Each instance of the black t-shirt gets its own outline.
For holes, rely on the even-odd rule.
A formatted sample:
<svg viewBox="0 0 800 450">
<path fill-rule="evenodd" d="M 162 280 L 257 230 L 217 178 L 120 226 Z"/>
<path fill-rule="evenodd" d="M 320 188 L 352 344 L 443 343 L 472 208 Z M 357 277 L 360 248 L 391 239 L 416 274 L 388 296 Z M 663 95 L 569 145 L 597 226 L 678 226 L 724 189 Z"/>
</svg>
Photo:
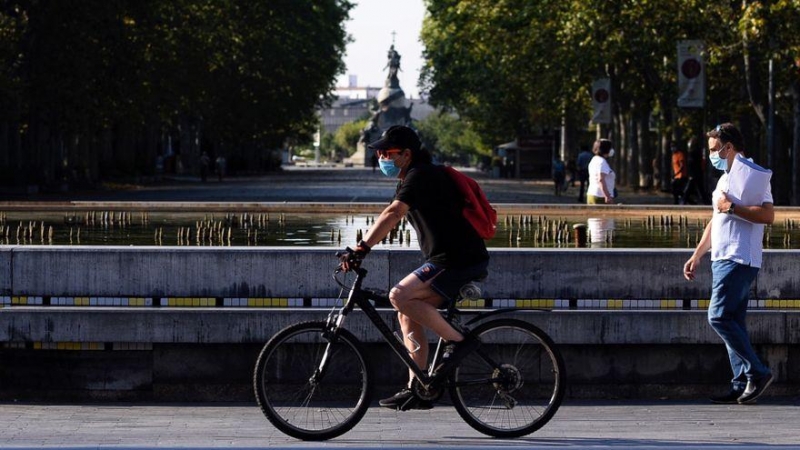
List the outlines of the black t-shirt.
<svg viewBox="0 0 800 450">
<path fill-rule="evenodd" d="M 471 266 L 489 258 L 484 241 L 477 233 L 463 215 L 464 200 L 455 183 L 442 167 L 430 164 L 420 164 L 411 168 L 398 186 L 395 199 L 409 205 L 407 217 L 416 232 L 421 250 L 427 261 L 449 267 L 458 268 Z"/>
</svg>

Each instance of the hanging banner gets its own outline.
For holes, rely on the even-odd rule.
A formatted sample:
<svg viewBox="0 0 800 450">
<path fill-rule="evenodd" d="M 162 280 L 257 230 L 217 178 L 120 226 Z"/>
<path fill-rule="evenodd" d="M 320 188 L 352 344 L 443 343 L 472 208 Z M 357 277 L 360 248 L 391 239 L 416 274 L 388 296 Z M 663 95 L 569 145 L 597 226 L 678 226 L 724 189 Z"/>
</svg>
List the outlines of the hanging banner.
<svg viewBox="0 0 800 450">
<path fill-rule="evenodd" d="M 611 99 L 611 83 L 609 78 L 604 78 L 598 79 L 592 84 L 592 102 L 594 111 L 591 122 L 595 124 L 609 124 L 612 122 Z"/>
<path fill-rule="evenodd" d="M 678 99 L 677 103 L 678 107 L 691 108 L 703 108 L 705 105 L 705 81 L 704 58 L 704 41 L 698 40 L 688 40 L 679 42 L 677 47 L 678 55 Z"/>
</svg>

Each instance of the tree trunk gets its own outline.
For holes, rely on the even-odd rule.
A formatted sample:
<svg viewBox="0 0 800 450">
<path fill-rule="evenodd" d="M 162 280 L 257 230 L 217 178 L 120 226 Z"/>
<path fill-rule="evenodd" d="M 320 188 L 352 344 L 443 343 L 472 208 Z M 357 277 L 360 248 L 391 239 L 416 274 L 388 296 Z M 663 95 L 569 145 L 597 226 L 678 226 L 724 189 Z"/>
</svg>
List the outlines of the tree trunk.
<svg viewBox="0 0 800 450">
<path fill-rule="evenodd" d="M 661 135 L 658 161 L 659 159 L 660 175 L 659 180 L 657 180 L 659 190 L 666 192 L 671 190 L 671 165 L 670 142 L 671 144 L 670 134 L 662 131 Z M 662 130 L 666 130 L 667 124 L 672 130 L 676 129 L 676 125 L 674 119 L 673 109 L 667 105 L 668 100 L 661 99 L 661 112 Z"/>
<path fill-rule="evenodd" d="M 795 79 L 791 84 L 791 90 L 793 102 L 793 127 L 791 151 L 792 170 L 791 171 L 791 203 L 794 207 L 800 205 L 800 80 Z"/>
<path fill-rule="evenodd" d="M 638 173 L 639 167 L 638 160 L 640 151 L 639 146 L 639 137 L 640 133 L 639 126 L 636 114 L 636 109 L 632 103 L 632 107 L 626 121 L 628 129 L 626 143 L 626 154 L 625 158 L 626 162 L 626 185 L 638 190 Z"/>
<path fill-rule="evenodd" d="M 648 189 L 653 186 L 653 169 L 654 161 L 649 129 L 650 123 L 650 112 L 649 108 L 643 108 L 638 115 L 638 127 L 639 131 L 638 138 L 638 187 L 642 189 Z"/>
<path fill-rule="evenodd" d="M 610 163 L 617 174 L 616 183 L 621 186 L 626 184 L 627 168 L 624 157 L 626 152 L 625 145 L 627 129 L 625 126 L 626 118 L 624 114 L 621 113 L 614 116 L 613 123 L 613 135 L 609 137 L 611 139 L 616 150 L 616 156 Z"/>
</svg>

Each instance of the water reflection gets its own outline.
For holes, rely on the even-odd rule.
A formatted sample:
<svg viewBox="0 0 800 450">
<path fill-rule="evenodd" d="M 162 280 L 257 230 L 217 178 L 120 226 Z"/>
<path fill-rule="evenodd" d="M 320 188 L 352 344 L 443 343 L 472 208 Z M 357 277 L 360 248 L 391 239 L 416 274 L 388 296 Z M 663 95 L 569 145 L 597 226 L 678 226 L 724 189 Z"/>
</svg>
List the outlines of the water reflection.
<svg viewBox="0 0 800 450">
<path fill-rule="evenodd" d="M 8 212 L 0 211 L 0 245 L 88 245 L 185 246 L 326 246 L 339 248 L 357 243 L 374 224 L 377 214 L 366 213 L 354 214 L 281 212 L 265 213 L 234 212 L 213 214 L 207 213 L 158 211 L 148 212 Z M 708 218 L 684 215 L 628 215 L 611 218 L 587 218 L 579 213 L 565 215 L 563 211 L 552 210 L 555 216 L 512 214 L 499 216 L 496 236 L 487 242 L 487 247 L 553 248 L 597 247 L 630 248 L 694 248 L 701 238 Z M 765 229 L 764 248 L 800 249 L 800 220 L 796 218 L 783 218 Z M 381 248 L 418 248 L 416 234 L 405 220 L 382 243 Z"/>
<path fill-rule="evenodd" d="M 590 244 L 590 247 L 608 247 L 612 246 L 614 238 L 615 222 L 613 218 L 590 218 L 587 220 L 588 230 L 588 240 Z"/>
</svg>

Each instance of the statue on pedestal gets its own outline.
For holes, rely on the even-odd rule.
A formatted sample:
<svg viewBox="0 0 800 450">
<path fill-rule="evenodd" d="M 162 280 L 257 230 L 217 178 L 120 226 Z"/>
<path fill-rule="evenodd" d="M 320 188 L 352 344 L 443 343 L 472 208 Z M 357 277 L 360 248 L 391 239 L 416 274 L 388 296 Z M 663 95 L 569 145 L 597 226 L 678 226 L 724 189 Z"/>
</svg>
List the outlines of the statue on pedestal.
<svg viewBox="0 0 800 450">
<path fill-rule="evenodd" d="M 378 108 L 374 110 L 369 122 L 362 131 L 357 147 L 357 151 L 350 159 L 354 165 L 369 165 L 373 155 L 367 153 L 368 144 L 378 139 L 387 128 L 396 125 L 412 126 L 411 112 L 412 106 L 406 106 L 407 102 L 403 91 L 400 87 L 397 74 L 400 69 L 401 56 L 392 45 L 389 50 L 387 57 L 388 61 L 384 69 L 388 68 L 389 72 L 385 81 L 384 87 L 380 90 L 377 98 Z"/>
</svg>

